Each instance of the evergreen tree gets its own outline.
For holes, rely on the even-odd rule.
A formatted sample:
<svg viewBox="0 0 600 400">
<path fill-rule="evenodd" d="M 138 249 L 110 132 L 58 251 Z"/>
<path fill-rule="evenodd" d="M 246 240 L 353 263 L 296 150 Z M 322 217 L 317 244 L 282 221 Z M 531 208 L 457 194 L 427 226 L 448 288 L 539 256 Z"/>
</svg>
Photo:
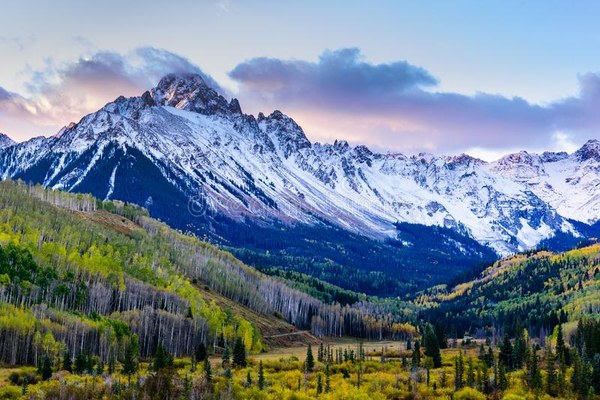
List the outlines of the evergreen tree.
<svg viewBox="0 0 600 400">
<path fill-rule="evenodd" d="M 76 356 L 75 361 L 75 368 L 74 366 L 75 373 L 80 375 L 85 373 L 85 372 L 87 368 L 87 358 L 84 353 L 80 353 Z"/>
<path fill-rule="evenodd" d="M 316 390 L 317 396 L 321 394 L 323 391 L 322 376 L 320 372 L 317 376 Z"/>
<path fill-rule="evenodd" d="M 574 340 L 574 345 L 577 352 L 580 356 L 584 355 L 584 348 L 585 344 L 584 333 L 583 320 L 579 318 L 578 322 Z"/>
<path fill-rule="evenodd" d="M 331 384 L 330 380 L 331 372 L 329 362 L 326 366 L 325 373 L 325 378 L 326 376 L 325 383 L 325 392 L 328 393 L 330 392 L 331 388 Z"/>
<path fill-rule="evenodd" d="M 556 350 L 556 354 L 558 359 L 559 365 L 563 364 L 567 365 L 569 364 L 568 351 L 565 344 L 562 326 L 562 324 L 559 324 L 557 329 Z"/>
<path fill-rule="evenodd" d="M 513 366 L 513 348 L 508 335 L 505 335 L 500 350 L 499 359 L 502 364 L 507 371 L 512 370 Z"/>
<path fill-rule="evenodd" d="M 109 359 L 108 366 L 108 373 L 112 375 L 116 370 L 116 357 L 113 355 L 111 355 Z"/>
<path fill-rule="evenodd" d="M 258 386 L 260 390 L 263 390 L 265 387 L 265 382 L 264 369 L 262 359 L 259 364 L 258 379 Z"/>
<path fill-rule="evenodd" d="M 464 362 L 462 352 L 461 350 L 458 355 L 458 356 L 455 357 L 454 379 L 454 383 L 455 389 L 456 391 L 460 390 L 463 386 L 464 378 Z"/>
<path fill-rule="evenodd" d="M 208 358 L 205 358 L 204 363 L 204 374 L 206 382 L 210 385 L 212 382 L 212 369 L 210 361 Z"/>
<path fill-rule="evenodd" d="M 589 396 L 592 382 L 591 381 L 591 369 L 589 363 L 583 358 L 579 354 L 575 353 L 573 357 L 573 366 L 572 385 L 575 392 L 579 400 L 587 400 Z"/>
<path fill-rule="evenodd" d="M 248 387 L 252 386 L 253 381 L 252 378 L 250 371 L 247 372 L 246 380 L 246 384 Z"/>
<path fill-rule="evenodd" d="M 546 382 L 545 389 L 547 394 L 553 397 L 558 397 L 558 381 L 556 367 L 556 357 L 551 350 L 549 346 L 546 352 Z"/>
<path fill-rule="evenodd" d="M 197 362 L 204 362 L 208 355 L 207 349 L 204 343 L 201 341 L 197 346 L 195 350 L 195 357 Z"/>
<path fill-rule="evenodd" d="M 312 372 L 314 369 L 315 361 L 314 363 L 314 358 L 311 345 L 309 344 L 307 349 L 306 362 L 305 360 L 306 365 L 306 369 L 308 372 Z"/>
<path fill-rule="evenodd" d="M 439 323 L 434 324 L 434 329 L 435 335 L 438 341 L 438 345 L 440 349 L 446 349 L 448 346 L 448 340 L 447 331 L 444 325 Z"/>
<path fill-rule="evenodd" d="M 95 357 L 90 354 L 87 354 L 86 359 L 86 372 L 91 375 L 94 374 L 96 362 Z"/>
<path fill-rule="evenodd" d="M 539 362 L 537 353 L 534 349 L 530 354 L 527 365 L 528 369 L 528 384 L 531 390 L 537 393 L 542 387 L 542 378 L 541 373 L 539 367 Z"/>
<path fill-rule="evenodd" d="M 222 365 L 225 369 L 230 363 L 230 359 L 231 355 L 230 352 L 229 347 L 226 346 L 223 351 L 222 358 Z"/>
<path fill-rule="evenodd" d="M 486 354 L 484 359 L 484 363 L 490 368 L 494 365 L 494 361 L 495 359 L 493 350 L 491 346 L 489 346 Z"/>
<path fill-rule="evenodd" d="M 502 391 L 506 390 L 508 387 L 508 381 L 506 373 L 506 368 L 501 360 L 499 360 L 498 363 L 498 389 Z"/>
<path fill-rule="evenodd" d="M 420 367 L 421 360 L 420 345 L 419 340 L 415 341 L 413 350 L 411 358 L 411 367 L 414 371 L 415 370 Z"/>
<path fill-rule="evenodd" d="M 52 360 L 47 354 L 43 356 L 41 363 L 41 375 L 43 380 L 47 380 L 51 378 L 53 373 L 52 366 Z"/>
<path fill-rule="evenodd" d="M 234 366 L 243 368 L 247 366 L 246 355 L 246 349 L 242 338 L 238 337 L 235 342 L 234 346 L 233 355 L 233 364 Z"/>
<path fill-rule="evenodd" d="M 129 345 L 126 347 L 125 357 L 123 361 L 123 373 L 128 376 L 128 382 L 131 383 L 131 376 L 137 373 L 139 369 L 139 353 L 140 353 L 138 336 L 135 334 L 131 336 Z"/>
<path fill-rule="evenodd" d="M 592 377 L 591 382 L 592 380 L 594 390 L 596 394 L 600 394 L 600 353 L 596 353 L 592 361 Z"/>
<path fill-rule="evenodd" d="M 68 350 L 64 352 L 63 357 L 63 370 L 70 372 L 73 372 L 73 365 L 71 355 L 69 351 Z"/>
<path fill-rule="evenodd" d="M 425 351 L 425 356 L 431 357 L 433 364 L 433 368 L 440 368 L 442 365 L 442 361 L 440 351 L 439 342 L 433 329 L 429 324 L 426 329 L 424 341 Z"/>
<path fill-rule="evenodd" d="M 480 368 L 481 372 L 481 376 L 480 389 L 484 394 L 490 394 L 492 391 L 490 386 L 489 375 L 489 368 L 487 364 L 483 362 Z"/>
<path fill-rule="evenodd" d="M 322 341 L 319 346 L 318 352 L 318 356 L 317 359 L 319 362 L 324 362 L 324 347 Z"/>
<path fill-rule="evenodd" d="M 103 375 L 104 371 L 104 363 L 101 358 L 96 365 L 96 375 L 100 376 Z"/>
<path fill-rule="evenodd" d="M 520 369 L 528 358 L 528 346 L 525 334 L 525 330 L 521 330 L 518 334 L 515 339 L 515 344 L 513 348 L 513 355 L 512 359 L 513 363 L 512 367 L 515 369 Z"/>
<path fill-rule="evenodd" d="M 172 357 L 168 352 L 162 343 L 159 343 L 156 350 L 152 360 L 152 370 L 156 372 L 162 370 L 160 369 L 168 368 L 173 366 L 173 361 Z"/>
<path fill-rule="evenodd" d="M 472 357 L 468 357 L 467 364 L 467 386 L 474 388 L 475 387 L 476 379 L 475 374 L 474 365 Z"/>
</svg>

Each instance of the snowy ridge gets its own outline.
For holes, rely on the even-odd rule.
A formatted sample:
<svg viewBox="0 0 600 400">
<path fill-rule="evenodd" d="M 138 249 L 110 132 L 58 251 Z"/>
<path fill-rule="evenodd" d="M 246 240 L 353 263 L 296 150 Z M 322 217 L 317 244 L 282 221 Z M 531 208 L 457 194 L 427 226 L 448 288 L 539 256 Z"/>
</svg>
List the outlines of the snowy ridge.
<svg viewBox="0 0 600 400">
<path fill-rule="evenodd" d="M 2 133 L 0 133 L 0 149 L 2 149 L 13 145 L 16 144 L 11 138 L 6 135 Z"/>
<path fill-rule="evenodd" d="M 187 209 L 199 209 L 204 213 L 221 214 L 238 221 L 250 220 L 267 225 L 273 222 L 316 224 L 324 220 L 351 231 L 378 239 L 396 238 L 396 223 L 405 222 L 446 227 L 467 235 L 503 254 L 529 248 L 558 231 L 576 233 L 565 217 L 592 223 L 600 218 L 600 160 L 597 143 L 591 142 L 573 155 L 550 153 L 539 155 L 519 153 L 490 164 L 466 155 L 450 157 L 421 154 L 409 157 L 399 154 L 377 154 L 362 146 L 353 147 L 343 140 L 328 144 L 311 143 L 293 120 L 279 111 L 256 117 L 243 113 L 237 100 L 228 101 L 211 88 L 198 75 L 167 75 L 155 88 L 139 97 L 118 99 L 50 138 L 38 138 L 0 150 L 0 177 L 29 179 L 50 187 L 92 192 L 101 198 L 118 198 L 143 204 L 150 197 L 152 207 L 161 207 L 160 195 L 169 190 L 169 201 L 179 196 L 191 204 L 176 203 L 184 217 L 192 221 L 197 215 Z M 131 192 L 131 185 L 138 185 L 144 193 Z M 157 187 L 159 177 L 165 183 Z"/>
</svg>

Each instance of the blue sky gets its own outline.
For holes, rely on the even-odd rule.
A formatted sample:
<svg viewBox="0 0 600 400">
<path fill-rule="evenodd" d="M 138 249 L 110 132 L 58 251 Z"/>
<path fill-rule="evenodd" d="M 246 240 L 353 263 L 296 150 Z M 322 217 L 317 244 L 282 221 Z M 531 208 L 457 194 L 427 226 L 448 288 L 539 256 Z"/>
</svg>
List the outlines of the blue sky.
<svg viewBox="0 0 600 400">
<path fill-rule="evenodd" d="M 488 159 L 500 153 L 522 149 L 572 150 L 589 138 L 599 137 L 600 124 L 595 117 L 597 74 L 600 70 L 600 30 L 597 23 L 600 2 L 580 1 L 377 1 L 152 1 L 144 0 L 91 2 L 54 0 L 9 2 L 2 5 L 0 33 L 0 130 L 21 141 L 35 135 L 47 135 L 120 95 L 137 95 L 170 69 L 199 69 L 216 80 L 227 95 L 239 97 L 245 111 L 254 113 L 278 108 L 300 121 L 311 140 L 329 141 L 339 137 L 380 149 L 408 152 L 426 151 L 455 153 L 467 150 Z M 419 70 L 427 79 L 412 79 Z M 97 61 L 91 66 L 81 67 L 89 60 Z"/>
</svg>

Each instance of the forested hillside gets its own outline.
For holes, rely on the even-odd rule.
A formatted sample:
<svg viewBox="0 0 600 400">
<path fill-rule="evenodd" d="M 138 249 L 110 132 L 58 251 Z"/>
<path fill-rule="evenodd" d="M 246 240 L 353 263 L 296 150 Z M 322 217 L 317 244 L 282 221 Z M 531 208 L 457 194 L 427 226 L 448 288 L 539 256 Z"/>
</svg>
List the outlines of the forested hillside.
<svg viewBox="0 0 600 400">
<path fill-rule="evenodd" d="M 279 280 L 267 277 L 244 265 L 232 256 L 194 238 L 177 232 L 150 218 L 144 209 L 118 202 L 100 202 L 89 196 L 69 194 L 7 181 L 0 183 L 0 314 L 0 360 L 11 364 L 36 362 L 41 353 L 57 357 L 65 348 L 73 354 L 88 353 L 99 355 L 106 363 L 113 357 L 122 359 L 133 334 L 138 338 L 142 358 L 154 353 L 161 343 L 173 355 L 190 355 L 200 342 L 215 349 L 225 347 L 236 338 L 242 338 L 248 351 L 260 351 L 262 347 L 261 333 L 251 322 L 203 298 L 203 286 L 263 315 L 277 315 L 301 329 L 328 336 L 351 335 L 367 337 L 401 337 L 410 332 L 398 317 L 386 311 L 384 307 L 361 301 L 350 306 L 324 303 L 304 293 L 286 286 Z"/>
<path fill-rule="evenodd" d="M 516 326 L 527 327 L 532 334 L 543 336 L 550 334 L 557 324 L 600 315 L 600 244 L 590 240 L 580 244 L 579 248 L 562 253 L 553 253 L 546 251 L 534 251 L 515 255 L 496 262 L 475 279 L 449 287 L 444 285 L 438 286 L 425 291 L 417 300 L 427 318 L 444 324 L 459 334 L 485 329 L 489 332 L 510 331 Z"/>
</svg>

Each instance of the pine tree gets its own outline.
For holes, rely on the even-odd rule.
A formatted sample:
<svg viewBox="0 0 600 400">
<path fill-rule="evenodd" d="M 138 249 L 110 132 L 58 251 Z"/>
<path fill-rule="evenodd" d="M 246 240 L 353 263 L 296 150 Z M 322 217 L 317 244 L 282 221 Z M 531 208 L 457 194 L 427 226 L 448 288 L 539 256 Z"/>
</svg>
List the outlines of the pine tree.
<svg viewBox="0 0 600 400">
<path fill-rule="evenodd" d="M 86 359 L 86 372 L 91 375 L 94 374 L 95 370 L 95 357 L 90 354 L 87 354 Z"/>
<path fill-rule="evenodd" d="M 564 337 L 561 323 L 559 324 L 557 329 L 556 350 L 556 354 L 560 365 L 562 363 L 568 365 L 568 352 L 565 345 Z"/>
<path fill-rule="evenodd" d="M 206 382 L 210 385 L 212 382 L 212 369 L 210 361 L 208 358 L 205 358 L 204 363 L 204 374 Z"/>
<path fill-rule="evenodd" d="M 464 378 L 464 362 L 462 352 L 461 350 L 458 355 L 458 356 L 455 357 L 455 374 L 454 383 L 455 389 L 456 391 L 460 390 L 463 386 Z"/>
<path fill-rule="evenodd" d="M 250 371 L 247 372 L 246 380 L 246 384 L 248 387 L 252 386 L 253 381 L 252 378 Z"/>
<path fill-rule="evenodd" d="M 100 376 L 103 375 L 104 371 L 104 363 L 101 358 L 97 363 L 96 368 L 96 375 Z"/>
<path fill-rule="evenodd" d="M 75 373 L 80 375 L 85 373 L 85 372 L 87 368 L 87 358 L 84 353 L 80 353 L 76 356 L 75 361 L 75 368 L 74 366 Z"/>
<path fill-rule="evenodd" d="M 545 389 L 547 394 L 553 397 L 558 397 L 558 381 L 556 367 L 556 356 L 552 352 L 549 346 L 546 351 L 546 382 Z"/>
<path fill-rule="evenodd" d="M 50 357 L 46 354 L 42 359 L 41 364 L 41 375 L 43 380 L 47 380 L 51 378 L 53 373 L 52 366 L 52 361 Z"/>
<path fill-rule="evenodd" d="M 246 355 L 246 351 L 244 343 L 242 338 L 238 337 L 235 342 L 234 346 L 233 355 L 233 364 L 234 366 L 243 368 L 247 366 Z"/>
<path fill-rule="evenodd" d="M 204 343 L 200 342 L 196 348 L 195 351 L 195 357 L 197 362 L 204 362 L 208 355 L 207 349 Z"/>
<path fill-rule="evenodd" d="M 222 365 L 225 369 L 230 363 L 230 352 L 229 347 L 226 346 L 224 349 L 222 356 Z"/>
<path fill-rule="evenodd" d="M 328 393 L 330 392 L 331 388 L 331 383 L 330 379 L 331 373 L 329 362 L 326 366 L 325 373 L 325 378 L 326 376 L 325 383 L 325 392 Z"/>
<path fill-rule="evenodd" d="M 584 348 L 585 344 L 584 335 L 583 320 L 579 319 L 575 335 L 574 342 L 575 348 L 581 357 L 584 353 Z"/>
<path fill-rule="evenodd" d="M 420 367 L 421 360 L 420 345 L 419 340 L 415 341 L 413 350 L 411 358 L 411 367 L 414 371 L 415 370 Z"/>
<path fill-rule="evenodd" d="M 317 359 L 319 362 L 324 362 L 324 347 L 322 341 L 319 346 L 318 352 L 318 356 Z"/>
<path fill-rule="evenodd" d="M 311 345 L 309 344 L 307 349 L 306 362 L 305 360 L 306 366 L 306 368 L 308 372 L 312 372 L 314 369 L 315 361 L 314 363 L 314 358 Z"/>
<path fill-rule="evenodd" d="M 262 359 L 259 364 L 258 379 L 258 386 L 260 390 L 263 390 L 265 387 L 265 382 L 264 369 Z"/>
<path fill-rule="evenodd" d="M 321 394 L 323 391 L 322 376 L 319 372 L 319 374 L 317 374 L 317 379 L 316 390 L 317 396 Z"/>
<path fill-rule="evenodd" d="M 167 351 L 163 344 L 159 343 L 153 357 L 152 364 L 152 370 L 156 372 L 162 369 L 171 367 L 173 364 L 173 360 L 171 356 Z"/>
<path fill-rule="evenodd" d="M 69 351 L 68 350 L 64 352 L 63 357 L 63 370 L 70 372 L 73 372 L 73 365 L 71 355 Z"/>
<path fill-rule="evenodd" d="M 467 385 L 470 387 L 474 388 L 476 379 L 475 378 L 475 372 L 474 367 L 473 360 L 470 356 L 467 361 Z"/>
<path fill-rule="evenodd" d="M 109 359 L 108 366 L 108 373 L 112 375 L 116 370 L 116 357 L 113 355 L 111 355 Z"/>
<path fill-rule="evenodd" d="M 513 364 L 513 348 L 508 335 L 505 335 L 500 350 L 499 359 L 505 369 L 509 371 L 512 370 Z"/>
<path fill-rule="evenodd" d="M 489 368 L 487 364 L 483 363 L 481 367 L 481 371 L 482 379 L 480 386 L 480 390 L 485 394 L 490 394 L 491 390 L 489 378 Z"/>
<path fill-rule="evenodd" d="M 515 344 L 513 348 L 513 355 L 512 359 L 513 363 L 513 368 L 518 369 L 522 367 L 524 363 L 527 359 L 528 348 L 523 330 L 522 329 L 515 339 Z"/>
<path fill-rule="evenodd" d="M 593 387 L 596 394 L 600 394 L 600 353 L 596 353 L 592 361 L 592 377 L 591 381 L 593 382 Z"/>
<path fill-rule="evenodd" d="M 502 391 L 506 390 L 508 387 L 508 381 L 506 373 L 506 368 L 501 360 L 499 360 L 498 363 L 498 388 L 501 392 Z"/>
<path fill-rule="evenodd" d="M 440 368 L 442 365 L 442 361 L 440 352 L 439 343 L 438 339 L 431 325 L 428 325 L 426 329 L 425 338 L 424 337 L 425 355 L 431 357 L 433 364 L 433 368 Z"/>
<path fill-rule="evenodd" d="M 123 373 L 128 376 L 128 382 L 131 383 L 131 376 L 137 373 L 139 366 L 139 352 L 140 354 L 138 336 L 135 334 L 131 336 L 129 345 L 128 345 L 125 353 L 125 357 L 123 363 Z"/>
<path fill-rule="evenodd" d="M 528 383 L 531 390 L 537 393 L 542 387 L 542 378 L 541 373 L 539 367 L 539 362 L 536 350 L 534 350 L 530 352 L 528 364 Z"/>
<path fill-rule="evenodd" d="M 575 391 L 579 400 L 587 400 L 589 396 L 591 387 L 592 386 L 591 377 L 592 377 L 590 365 L 585 359 L 581 357 L 576 353 L 573 358 L 573 367 L 572 384 Z"/>
<path fill-rule="evenodd" d="M 484 361 L 486 365 L 490 368 L 494 365 L 494 354 L 493 350 L 491 346 L 489 346 Z"/>
</svg>

